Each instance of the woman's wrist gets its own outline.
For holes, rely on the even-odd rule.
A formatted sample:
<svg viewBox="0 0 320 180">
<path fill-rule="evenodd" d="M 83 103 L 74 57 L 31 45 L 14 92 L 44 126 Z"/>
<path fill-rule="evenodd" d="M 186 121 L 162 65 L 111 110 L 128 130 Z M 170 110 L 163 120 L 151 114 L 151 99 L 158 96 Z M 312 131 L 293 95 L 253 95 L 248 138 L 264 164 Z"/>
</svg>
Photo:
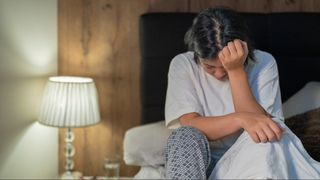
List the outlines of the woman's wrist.
<svg viewBox="0 0 320 180">
<path fill-rule="evenodd" d="M 243 128 L 243 118 L 241 118 L 240 113 L 235 112 L 231 114 L 229 115 L 231 115 L 233 120 L 234 120 L 235 123 L 238 128 Z"/>
<path fill-rule="evenodd" d="M 243 67 L 244 66 L 240 67 L 228 70 L 227 71 L 229 77 L 236 77 L 243 74 L 247 74 L 246 73 L 244 69 Z"/>
</svg>

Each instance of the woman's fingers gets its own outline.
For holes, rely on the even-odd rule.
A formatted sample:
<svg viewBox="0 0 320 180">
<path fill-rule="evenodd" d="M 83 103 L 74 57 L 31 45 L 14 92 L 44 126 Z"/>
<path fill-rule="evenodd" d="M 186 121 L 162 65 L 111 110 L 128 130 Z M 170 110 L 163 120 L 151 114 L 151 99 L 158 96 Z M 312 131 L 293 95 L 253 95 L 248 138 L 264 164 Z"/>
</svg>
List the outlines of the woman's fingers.
<svg viewBox="0 0 320 180">
<path fill-rule="evenodd" d="M 231 55 L 231 54 L 227 46 L 222 49 L 222 54 L 223 52 L 224 57 L 230 57 Z"/>
<path fill-rule="evenodd" d="M 252 140 L 256 143 L 260 143 L 260 140 L 256 132 L 250 132 L 249 134 Z"/>
<path fill-rule="evenodd" d="M 239 55 L 237 53 L 237 50 L 235 46 L 234 42 L 229 42 L 227 45 L 228 48 L 231 54 L 231 56 Z"/>
<path fill-rule="evenodd" d="M 282 136 L 283 131 L 279 126 L 278 124 L 273 121 L 272 121 L 268 124 L 269 126 L 275 134 L 277 138 L 277 140 L 280 140 Z"/>
<path fill-rule="evenodd" d="M 267 137 L 269 142 L 271 142 L 275 140 L 276 138 L 277 140 L 277 137 L 275 133 L 273 131 L 269 126 L 267 126 L 263 128 L 263 130 Z"/>
<path fill-rule="evenodd" d="M 241 127 L 248 132 L 251 138 L 257 143 L 262 142 L 262 143 L 271 142 L 275 140 L 280 140 L 282 136 L 283 131 L 281 127 L 274 121 L 269 117 L 265 115 L 257 114 L 255 115 L 251 113 L 239 113 L 240 120 L 244 120 L 242 121 L 241 122 Z"/>
<path fill-rule="evenodd" d="M 231 67 L 241 67 L 246 59 L 247 53 L 248 51 L 247 46 L 245 42 L 240 40 L 241 39 L 238 39 L 228 42 L 226 46 L 222 48 L 222 50 L 218 53 L 221 53 L 222 54 L 224 58 L 223 59 L 221 58 L 222 61 L 225 62 L 226 68 L 228 69 L 228 66 Z M 229 65 L 226 65 L 227 61 L 229 64 Z"/>
<path fill-rule="evenodd" d="M 242 46 L 244 51 L 244 55 L 247 55 L 248 53 L 248 47 L 246 42 L 245 41 L 241 41 Z"/>
<path fill-rule="evenodd" d="M 281 138 L 282 134 L 282 130 L 271 118 L 270 121 L 266 124 L 267 125 L 262 127 L 263 133 L 262 138 L 264 138 L 264 135 L 267 137 L 267 141 L 271 142 L 275 140 L 276 138 L 279 141 Z M 259 136 L 260 138 L 260 133 Z"/>
<path fill-rule="evenodd" d="M 268 138 L 264 131 L 261 129 L 257 130 L 256 132 L 260 140 L 260 142 L 264 143 L 268 142 Z"/>
<path fill-rule="evenodd" d="M 242 44 L 241 40 L 234 40 L 234 44 L 236 49 L 236 51 L 239 56 L 243 56 L 244 54 L 244 48 Z"/>
<path fill-rule="evenodd" d="M 226 60 L 225 59 L 225 56 L 223 54 L 221 50 L 218 54 L 219 59 L 222 61 Z"/>
</svg>

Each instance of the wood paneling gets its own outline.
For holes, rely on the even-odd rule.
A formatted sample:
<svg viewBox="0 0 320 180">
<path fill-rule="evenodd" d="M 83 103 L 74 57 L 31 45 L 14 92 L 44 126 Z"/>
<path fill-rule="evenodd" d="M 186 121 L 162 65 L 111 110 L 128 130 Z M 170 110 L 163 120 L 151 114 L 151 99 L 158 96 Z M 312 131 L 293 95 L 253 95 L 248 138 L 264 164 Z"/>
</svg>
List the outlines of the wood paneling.
<svg viewBox="0 0 320 180">
<path fill-rule="evenodd" d="M 271 3 L 271 8 L 272 12 L 277 12 L 294 11 L 301 11 L 302 1 L 290 0 L 272 0 Z"/>
<path fill-rule="evenodd" d="M 85 175 L 104 175 L 103 164 L 104 158 L 108 156 L 123 155 L 123 149 L 122 144 L 125 131 L 131 127 L 139 125 L 140 119 L 139 69 L 140 63 L 138 28 L 138 19 L 141 14 L 147 12 L 197 12 L 204 8 L 218 6 L 228 6 L 240 11 L 253 12 L 311 11 L 320 11 L 320 2 L 315 0 L 220 0 L 98 0 L 58 0 L 59 13 L 58 22 L 58 51 L 58 69 L 59 75 L 67 75 L 88 76 L 94 78 L 97 86 L 102 120 L 100 124 L 91 127 L 74 129 L 75 135 L 75 144 L 77 152 L 74 158 L 75 162 L 75 169 L 81 171 Z M 64 131 L 62 128 L 59 134 L 59 158 L 60 172 L 63 172 L 64 164 Z M 122 162 L 120 171 L 122 176 L 133 176 L 137 171 L 138 167 L 126 166 Z"/>
<path fill-rule="evenodd" d="M 206 8 L 210 7 L 223 6 L 221 7 L 226 6 L 232 8 L 234 8 L 236 4 L 236 1 L 234 0 L 216 0 L 212 1 L 206 0 L 190 0 L 190 11 L 194 12 L 198 12 Z"/>
<path fill-rule="evenodd" d="M 290 12 L 294 11 L 299 12 L 319 12 L 320 10 L 320 1 L 318 0 L 272 0 L 271 2 L 270 0 L 271 6 L 271 11 L 274 12 Z"/>
<path fill-rule="evenodd" d="M 164 0 L 150 0 L 149 3 L 149 7 L 148 12 L 189 12 L 190 7 L 189 0 L 172 0 L 168 1 Z"/>
<path fill-rule="evenodd" d="M 75 169 L 80 171 L 87 175 L 104 175 L 103 164 L 104 158 L 108 156 L 122 155 L 122 142 L 125 131 L 131 127 L 138 125 L 140 120 L 139 89 L 139 74 L 137 71 L 139 64 L 138 27 L 138 18 L 140 14 L 147 11 L 149 2 L 145 1 L 115 0 L 100 0 L 96 1 L 88 0 L 61 0 L 59 3 L 59 75 L 71 75 L 88 76 L 94 78 L 98 89 L 102 122 L 98 125 L 86 128 L 74 129 L 76 139 L 74 143 L 77 150 L 75 157 Z M 122 175 L 133 175 L 138 169 L 127 167 L 122 163 L 120 171 Z M 60 138 L 60 145 L 63 145 L 64 133 L 61 129 Z M 63 171 L 63 161 L 60 161 L 60 171 Z M 60 160 L 64 160 L 63 153 L 60 153 Z M 60 152 L 63 152 L 63 146 L 60 146 Z"/>
</svg>

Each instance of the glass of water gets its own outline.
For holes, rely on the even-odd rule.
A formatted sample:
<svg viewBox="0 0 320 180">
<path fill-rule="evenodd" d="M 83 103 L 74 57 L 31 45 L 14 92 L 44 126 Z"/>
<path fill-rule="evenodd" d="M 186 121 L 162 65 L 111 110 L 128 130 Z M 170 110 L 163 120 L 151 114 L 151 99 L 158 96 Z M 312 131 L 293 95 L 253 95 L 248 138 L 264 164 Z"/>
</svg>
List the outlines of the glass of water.
<svg viewBox="0 0 320 180">
<path fill-rule="evenodd" d="M 114 180 L 119 179 L 120 169 L 120 161 L 119 157 L 107 157 L 106 159 L 105 157 L 104 168 L 106 173 L 105 175 L 107 179 L 111 179 Z"/>
</svg>

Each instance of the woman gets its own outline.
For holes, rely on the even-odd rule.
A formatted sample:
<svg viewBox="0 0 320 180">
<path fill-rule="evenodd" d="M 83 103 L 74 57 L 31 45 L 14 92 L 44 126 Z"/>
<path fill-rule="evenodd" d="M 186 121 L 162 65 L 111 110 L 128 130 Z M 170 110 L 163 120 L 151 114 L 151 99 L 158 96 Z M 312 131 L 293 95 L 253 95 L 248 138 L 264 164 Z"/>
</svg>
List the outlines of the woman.
<svg viewBox="0 0 320 180">
<path fill-rule="evenodd" d="M 176 56 L 171 62 L 168 77 L 168 85 L 165 111 L 166 117 L 166 125 L 170 128 L 176 129 L 169 138 L 166 151 L 166 173 L 168 178 L 177 179 L 195 179 L 222 178 L 289 178 L 290 172 L 285 170 L 273 170 L 275 166 L 270 163 L 271 152 L 278 148 L 285 141 L 290 141 L 290 138 L 282 138 L 285 132 L 289 131 L 283 123 L 283 115 L 281 107 L 281 99 L 276 61 L 269 53 L 254 49 L 248 35 L 248 29 L 243 19 L 235 12 L 229 9 L 214 9 L 210 8 L 199 13 L 185 37 L 185 41 L 190 51 Z M 306 177 L 319 177 L 320 167 L 318 163 L 315 171 L 309 170 Z M 282 158 L 282 152 L 279 156 L 272 156 L 272 158 Z M 309 161 L 302 161 L 304 165 L 310 165 Z M 249 165 L 255 168 L 242 169 Z M 294 143 L 301 143 L 295 139 Z M 228 170 L 232 166 L 235 170 Z M 252 160 L 256 164 L 250 164 Z M 293 154 L 300 151 L 296 150 Z"/>
</svg>

